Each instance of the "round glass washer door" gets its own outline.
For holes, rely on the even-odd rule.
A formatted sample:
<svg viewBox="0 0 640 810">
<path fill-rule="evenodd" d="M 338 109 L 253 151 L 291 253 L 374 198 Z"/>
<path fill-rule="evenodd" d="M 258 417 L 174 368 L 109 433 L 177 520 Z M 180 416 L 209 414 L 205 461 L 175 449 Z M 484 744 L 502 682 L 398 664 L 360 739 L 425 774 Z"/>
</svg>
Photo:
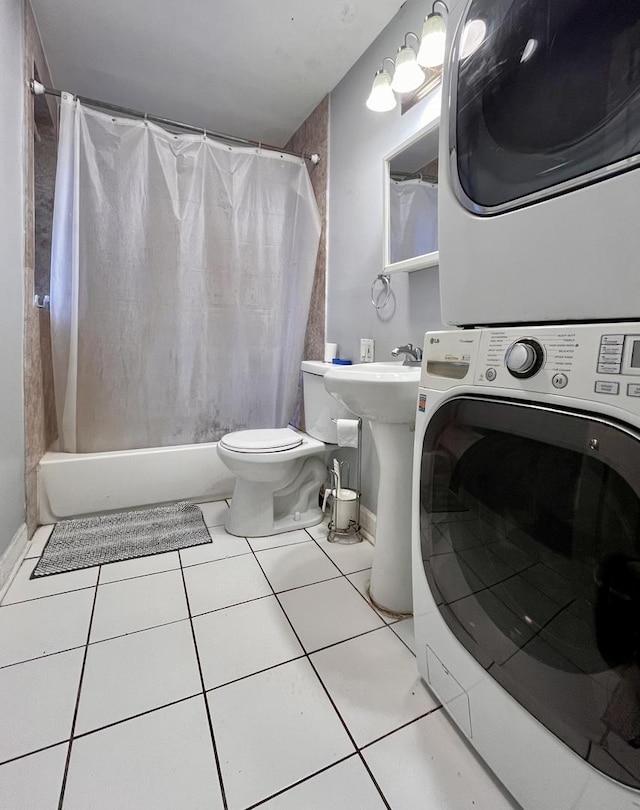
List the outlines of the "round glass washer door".
<svg viewBox="0 0 640 810">
<path fill-rule="evenodd" d="M 547 728 L 595 768 L 629 786 L 640 788 L 640 435 L 625 426 L 586 414 L 488 398 L 461 397 L 445 402 L 433 415 L 425 433 L 421 462 L 420 503 L 421 550 L 425 572 L 440 613 L 455 636 L 496 681 Z"/>
<path fill-rule="evenodd" d="M 459 28 L 453 54 L 450 121 L 451 173 L 456 194 L 464 206 L 480 215 L 498 213 L 532 203 L 637 166 L 640 149 L 640 3 L 630 0 L 471 0 Z M 472 48 L 464 47 L 470 31 L 483 31 L 483 38 L 476 37 Z"/>
</svg>

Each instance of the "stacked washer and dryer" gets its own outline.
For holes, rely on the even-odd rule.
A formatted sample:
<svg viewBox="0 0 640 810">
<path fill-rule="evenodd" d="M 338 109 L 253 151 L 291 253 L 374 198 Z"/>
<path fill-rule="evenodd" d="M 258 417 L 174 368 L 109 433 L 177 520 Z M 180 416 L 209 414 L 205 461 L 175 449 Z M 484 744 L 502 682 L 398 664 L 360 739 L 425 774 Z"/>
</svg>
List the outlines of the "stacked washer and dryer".
<svg viewBox="0 0 640 810">
<path fill-rule="evenodd" d="M 440 138 L 439 231 L 442 320 L 456 329 L 426 334 L 414 451 L 413 575 L 416 646 L 420 672 L 469 741 L 525 810 L 640 808 L 640 219 L 640 4 L 627 0 L 462 0 L 449 11 Z"/>
</svg>

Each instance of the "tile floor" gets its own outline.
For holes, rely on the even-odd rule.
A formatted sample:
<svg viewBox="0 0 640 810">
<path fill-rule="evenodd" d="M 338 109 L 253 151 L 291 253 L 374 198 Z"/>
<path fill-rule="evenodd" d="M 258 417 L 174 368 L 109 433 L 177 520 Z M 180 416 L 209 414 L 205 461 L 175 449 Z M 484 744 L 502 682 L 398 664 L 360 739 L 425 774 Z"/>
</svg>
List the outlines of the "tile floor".
<svg viewBox="0 0 640 810">
<path fill-rule="evenodd" d="M 250 541 L 225 534 L 226 502 L 201 505 L 213 542 L 207 545 L 32 581 L 28 578 L 52 528 L 40 527 L 23 564 L 0 604 L 0 802 L 2 810 L 183 810 L 262 807 L 266 810 L 463 810 L 504 810 L 514 807 L 477 760 L 418 677 L 413 656 L 411 619 L 394 623 L 378 614 L 364 598 L 373 551 L 368 543 L 344 546 L 327 543 L 325 526 Z"/>
</svg>

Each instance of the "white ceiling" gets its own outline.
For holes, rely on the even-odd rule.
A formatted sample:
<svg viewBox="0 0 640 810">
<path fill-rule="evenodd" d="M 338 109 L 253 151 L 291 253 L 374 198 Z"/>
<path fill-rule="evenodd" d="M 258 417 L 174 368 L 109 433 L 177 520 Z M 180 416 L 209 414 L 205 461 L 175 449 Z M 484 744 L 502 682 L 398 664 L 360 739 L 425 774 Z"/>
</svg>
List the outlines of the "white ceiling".
<svg viewBox="0 0 640 810">
<path fill-rule="evenodd" d="M 59 89 L 223 132 L 282 146 L 325 95 L 336 85 L 401 7 L 400 0 L 170 0 L 31 0 L 55 84 Z"/>
</svg>

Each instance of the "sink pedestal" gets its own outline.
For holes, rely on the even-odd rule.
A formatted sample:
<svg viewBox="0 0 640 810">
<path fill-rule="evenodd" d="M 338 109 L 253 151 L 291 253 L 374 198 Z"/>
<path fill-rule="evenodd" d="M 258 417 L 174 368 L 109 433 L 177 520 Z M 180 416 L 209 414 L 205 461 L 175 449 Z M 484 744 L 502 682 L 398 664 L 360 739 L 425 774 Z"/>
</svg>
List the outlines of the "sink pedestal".
<svg viewBox="0 0 640 810">
<path fill-rule="evenodd" d="M 327 371 L 324 378 L 325 389 L 354 413 L 369 422 L 380 465 L 380 480 L 377 510 L 376 543 L 373 558 L 370 592 L 371 598 L 378 606 L 393 613 L 410 614 L 412 609 L 411 542 L 411 504 L 414 427 L 420 371 L 420 367 L 408 367 L 399 362 L 380 362 L 347 366 Z"/>
<path fill-rule="evenodd" d="M 377 510 L 375 551 L 372 566 L 370 592 L 373 601 L 382 608 L 395 613 L 410 614 L 412 610 L 411 528 L 412 461 L 415 427 L 408 424 L 393 424 L 377 421 L 369 421 L 380 464 L 380 475 Z"/>
</svg>

